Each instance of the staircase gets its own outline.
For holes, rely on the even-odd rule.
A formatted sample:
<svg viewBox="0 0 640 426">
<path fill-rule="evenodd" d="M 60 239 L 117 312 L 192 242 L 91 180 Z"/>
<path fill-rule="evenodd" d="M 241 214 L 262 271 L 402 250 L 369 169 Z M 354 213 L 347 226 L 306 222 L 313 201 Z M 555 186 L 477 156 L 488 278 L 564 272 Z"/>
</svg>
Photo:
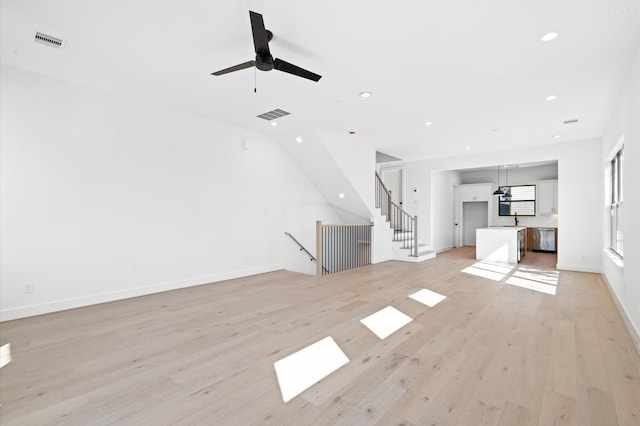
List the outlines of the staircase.
<svg viewBox="0 0 640 426">
<path fill-rule="evenodd" d="M 436 254 L 427 244 L 421 244 L 418 238 L 418 220 L 417 216 L 412 216 L 392 201 L 391 192 L 384 185 L 379 175 L 376 172 L 375 204 L 381 216 L 385 218 L 389 226 L 392 247 L 395 260 L 414 262 L 420 262 L 435 258 Z"/>
</svg>

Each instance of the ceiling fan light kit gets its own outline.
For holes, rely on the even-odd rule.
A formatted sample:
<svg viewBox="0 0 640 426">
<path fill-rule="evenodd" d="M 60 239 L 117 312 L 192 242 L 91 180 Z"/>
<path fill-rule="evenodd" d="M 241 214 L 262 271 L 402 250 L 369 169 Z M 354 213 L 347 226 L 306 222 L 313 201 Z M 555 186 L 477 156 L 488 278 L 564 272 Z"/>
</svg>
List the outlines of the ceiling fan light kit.
<svg viewBox="0 0 640 426">
<path fill-rule="evenodd" d="M 249 11 L 254 43 L 255 59 L 227 68 L 211 73 L 213 76 L 219 76 L 244 69 L 254 67 L 262 71 L 270 71 L 274 69 L 317 82 L 320 80 L 321 76 L 312 72 L 278 58 L 273 58 L 269 46 L 269 42 L 273 37 L 273 33 L 265 28 L 263 17 L 260 13 Z"/>
</svg>

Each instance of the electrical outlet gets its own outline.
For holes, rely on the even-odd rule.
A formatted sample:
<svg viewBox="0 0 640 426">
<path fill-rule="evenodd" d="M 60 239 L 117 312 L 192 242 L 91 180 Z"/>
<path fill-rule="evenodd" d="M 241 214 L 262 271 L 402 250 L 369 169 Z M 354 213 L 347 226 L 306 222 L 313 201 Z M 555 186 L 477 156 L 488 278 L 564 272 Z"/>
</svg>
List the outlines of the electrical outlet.
<svg viewBox="0 0 640 426">
<path fill-rule="evenodd" d="M 26 294 L 30 294 L 34 292 L 34 283 L 32 282 L 25 282 L 24 287 L 24 293 Z"/>
</svg>

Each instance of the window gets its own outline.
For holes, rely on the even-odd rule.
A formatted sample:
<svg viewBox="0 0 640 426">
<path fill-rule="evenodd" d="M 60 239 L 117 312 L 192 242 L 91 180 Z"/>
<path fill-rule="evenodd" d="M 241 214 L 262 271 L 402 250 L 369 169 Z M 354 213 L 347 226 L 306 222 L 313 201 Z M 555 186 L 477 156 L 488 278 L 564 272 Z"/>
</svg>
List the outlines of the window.
<svg viewBox="0 0 640 426">
<path fill-rule="evenodd" d="M 536 185 L 519 185 L 517 186 L 501 186 L 500 188 L 503 192 L 511 194 L 511 198 L 506 197 L 502 194 L 499 198 L 499 216 L 535 216 L 536 194 Z"/>
<path fill-rule="evenodd" d="M 623 179 L 624 153 L 622 147 L 616 154 L 611 161 L 611 189 L 610 212 L 610 249 L 622 257 L 624 252 L 623 247 L 623 231 L 622 226 L 623 204 Z"/>
</svg>

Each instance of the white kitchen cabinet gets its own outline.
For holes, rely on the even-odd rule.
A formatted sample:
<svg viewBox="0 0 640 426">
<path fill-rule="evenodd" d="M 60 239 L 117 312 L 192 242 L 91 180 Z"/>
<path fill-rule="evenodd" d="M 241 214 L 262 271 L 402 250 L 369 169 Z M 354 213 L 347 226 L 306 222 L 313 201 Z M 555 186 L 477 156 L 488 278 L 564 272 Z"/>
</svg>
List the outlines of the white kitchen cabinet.
<svg viewBox="0 0 640 426">
<path fill-rule="evenodd" d="M 471 184 L 469 185 L 459 185 L 459 198 L 460 202 L 468 202 L 485 201 L 489 201 L 491 196 L 491 184 Z"/>
<path fill-rule="evenodd" d="M 536 196 L 537 206 L 537 214 L 558 214 L 558 181 L 542 181 L 537 183 L 537 192 Z"/>
</svg>

